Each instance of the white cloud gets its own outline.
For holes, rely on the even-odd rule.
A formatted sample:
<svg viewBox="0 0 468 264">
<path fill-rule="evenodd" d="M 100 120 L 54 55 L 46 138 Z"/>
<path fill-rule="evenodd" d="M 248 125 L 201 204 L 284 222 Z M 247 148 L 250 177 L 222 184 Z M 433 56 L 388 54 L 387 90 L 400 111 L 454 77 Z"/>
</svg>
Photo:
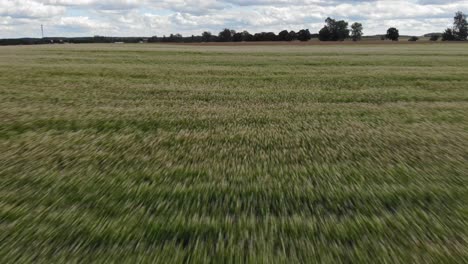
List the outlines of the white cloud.
<svg viewBox="0 0 468 264">
<path fill-rule="evenodd" d="M 44 3 L 51 5 L 65 6 L 72 7 L 86 7 L 92 9 L 115 10 L 126 10 L 136 8 L 145 3 L 145 1 L 139 0 L 42 0 L 38 0 Z"/>
<path fill-rule="evenodd" d="M 59 19 L 61 20 L 56 21 L 52 21 L 51 26 L 59 26 L 68 29 L 70 28 L 79 31 L 84 31 L 86 32 L 94 30 L 102 31 L 103 30 L 115 30 L 119 28 L 115 26 L 113 26 L 109 23 L 104 23 L 100 21 L 91 19 L 88 17 L 79 16 L 77 17 L 63 17 Z"/>
<path fill-rule="evenodd" d="M 48 17 L 60 15 L 64 14 L 66 10 L 64 7 L 52 5 L 46 5 L 42 3 L 36 1 L 30 0 L 0 0 L 0 17 L 7 17 L 5 16 L 20 18 L 28 17 L 29 18 L 35 18 Z"/>
</svg>

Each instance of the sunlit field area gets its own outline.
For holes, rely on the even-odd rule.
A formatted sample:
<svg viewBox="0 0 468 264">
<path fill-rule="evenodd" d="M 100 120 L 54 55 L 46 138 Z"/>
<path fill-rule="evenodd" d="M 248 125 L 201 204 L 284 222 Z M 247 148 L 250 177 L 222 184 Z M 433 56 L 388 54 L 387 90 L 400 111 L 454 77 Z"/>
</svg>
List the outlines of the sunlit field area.
<svg viewBox="0 0 468 264">
<path fill-rule="evenodd" d="M 220 46 L 196 46 L 147 44 L 59 45 L 0 47 L 0 263 L 98 262 L 221 263 L 321 263 L 354 262 L 460 263 L 468 258 L 468 44 L 439 44 Z"/>
</svg>

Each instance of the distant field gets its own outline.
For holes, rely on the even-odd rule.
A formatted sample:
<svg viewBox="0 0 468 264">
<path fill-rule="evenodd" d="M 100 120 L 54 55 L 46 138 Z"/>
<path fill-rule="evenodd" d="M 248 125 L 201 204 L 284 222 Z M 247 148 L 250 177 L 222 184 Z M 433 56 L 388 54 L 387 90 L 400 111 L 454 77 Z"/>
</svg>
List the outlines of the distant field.
<svg viewBox="0 0 468 264">
<path fill-rule="evenodd" d="M 100 262 L 223 263 L 397 262 L 416 263 L 460 263 L 468 258 L 468 44 L 355 45 L 323 46 L 172 46 L 143 45 L 76 45 L 0 47 L 0 263 Z"/>
</svg>

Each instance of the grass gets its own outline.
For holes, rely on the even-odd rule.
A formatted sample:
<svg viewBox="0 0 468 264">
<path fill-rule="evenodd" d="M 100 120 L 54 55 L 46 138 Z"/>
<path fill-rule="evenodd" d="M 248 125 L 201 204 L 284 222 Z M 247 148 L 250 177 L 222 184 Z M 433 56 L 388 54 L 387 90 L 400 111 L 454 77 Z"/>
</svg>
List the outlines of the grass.
<svg viewBox="0 0 468 264">
<path fill-rule="evenodd" d="M 73 45 L 0 48 L 0 235 L 0 259 L 2 263 L 55 262 L 92 262 L 227 263 L 372 262 L 459 263 L 468 257 L 468 46 L 464 44 L 413 44 L 409 45 L 267 46 L 224 47 L 144 45 Z"/>
</svg>

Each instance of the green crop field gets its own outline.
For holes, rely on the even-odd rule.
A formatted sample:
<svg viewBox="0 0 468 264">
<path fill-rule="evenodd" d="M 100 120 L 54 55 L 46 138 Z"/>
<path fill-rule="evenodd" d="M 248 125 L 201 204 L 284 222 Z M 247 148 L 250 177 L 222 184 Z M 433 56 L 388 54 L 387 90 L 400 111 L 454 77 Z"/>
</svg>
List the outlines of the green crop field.
<svg viewBox="0 0 468 264">
<path fill-rule="evenodd" d="M 109 262 L 148 263 L 348 263 L 352 262 L 391 263 L 460 263 L 468 259 L 468 44 L 439 44 L 264 46 L 91 45 L 59 45 L 0 47 L 0 263 Z"/>
</svg>

